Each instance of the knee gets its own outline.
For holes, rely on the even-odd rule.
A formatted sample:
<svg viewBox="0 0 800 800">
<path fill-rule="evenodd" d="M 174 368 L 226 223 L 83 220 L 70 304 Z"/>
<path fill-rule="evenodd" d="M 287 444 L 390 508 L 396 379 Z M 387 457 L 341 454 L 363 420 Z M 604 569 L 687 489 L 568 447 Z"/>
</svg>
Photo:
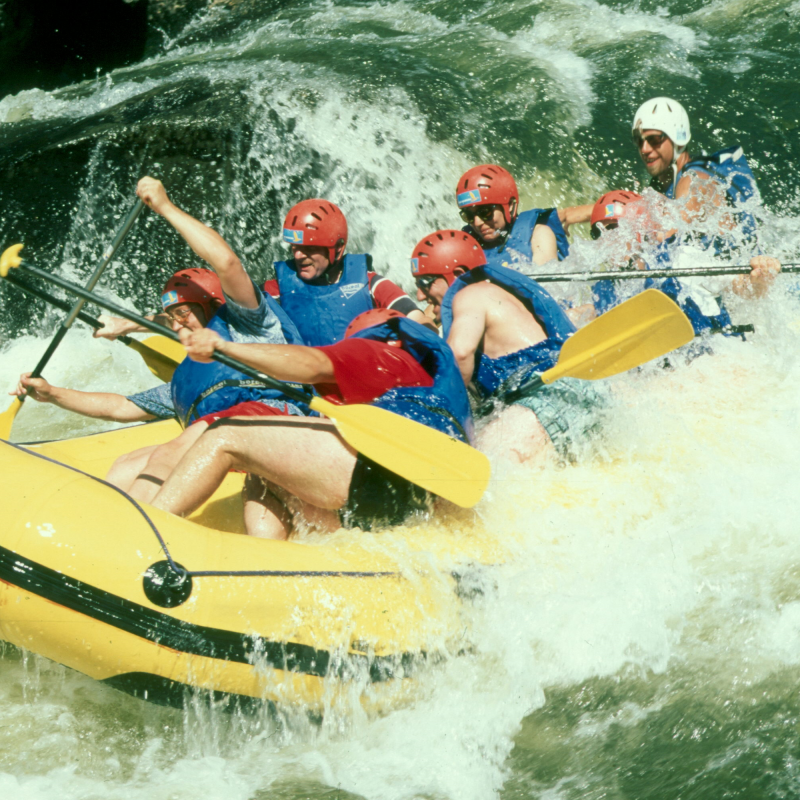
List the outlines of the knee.
<svg viewBox="0 0 800 800">
<path fill-rule="evenodd" d="M 132 453 L 126 453 L 117 457 L 110 468 L 110 472 L 117 470 L 124 469 L 134 461 L 140 461 L 143 456 L 139 453 L 134 452 Z"/>
<path fill-rule="evenodd" d="M 221 424 L 219 427 L 209 428 L 205 430 L 199 440 L 198 444 L 202 446 L 204 452 L 219 456 L 227 455 L 234 458 L 238 451 L 241 440 L 236 429 Z"/>
</svg>

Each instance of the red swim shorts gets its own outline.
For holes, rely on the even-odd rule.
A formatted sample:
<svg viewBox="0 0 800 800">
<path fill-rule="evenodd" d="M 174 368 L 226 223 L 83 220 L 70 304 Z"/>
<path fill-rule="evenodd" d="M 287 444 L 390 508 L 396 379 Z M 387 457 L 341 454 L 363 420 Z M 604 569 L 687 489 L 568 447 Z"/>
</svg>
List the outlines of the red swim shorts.
<svg viewBox="0 0 800 800">
<path fill-rule="evenodd" d="M 256 401 L 247 401 L 233 406 L 223 411 L 209 414 L 199 418 L 195 422 L 205 422 L 209 425 L 220 419 L 234 417 L 254 417 L 280 415 L 289 415 L 289 412 L 285 404 L 283 408 L 275 407 Z"/>
</svg>

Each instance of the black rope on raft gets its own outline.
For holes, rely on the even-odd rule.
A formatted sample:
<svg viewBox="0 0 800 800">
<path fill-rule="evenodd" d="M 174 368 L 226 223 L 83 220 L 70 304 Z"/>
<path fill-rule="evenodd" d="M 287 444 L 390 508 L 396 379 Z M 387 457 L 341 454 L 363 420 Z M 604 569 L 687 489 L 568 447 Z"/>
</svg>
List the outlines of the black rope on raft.
<svg viewBox="0 0 800 800">
<path fill-rule="evenodd" d="M 10 442 L 5 442 L 10 446 L 47 461 L 56 464 L 93 480 L 115 491 L 132 504 L 147 522 L 156 537 L 170 567 L 176 574 L 193 578 L 206 577 L 353 577 L 357 578 L 366 577 L 386 577 L 399 575 L 395 572 L 327 571 L 278 570 L 246 571 L 193 571 L 185 569 L 175 562 L 162 535 L 153 521 L 136 500 L 114 485 L 104 480 L 91 475 L 77 468 Z"/>
</svg>

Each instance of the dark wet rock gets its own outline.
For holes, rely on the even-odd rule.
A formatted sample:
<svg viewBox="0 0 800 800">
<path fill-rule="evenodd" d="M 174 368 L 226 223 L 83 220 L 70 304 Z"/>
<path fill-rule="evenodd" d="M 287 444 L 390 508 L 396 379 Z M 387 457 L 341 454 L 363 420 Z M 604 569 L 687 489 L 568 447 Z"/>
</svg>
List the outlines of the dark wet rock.
<svg viewBox="0 0 800 800">
<path fill-rule="evenodd" d="M 0 0 L 0 97 L 33 88 L 48 90 L 76 82 L 114 68 L 136 62 L 143 57 L 147 32 L 147 0 L 82 0 L 78 3 L 68 3 L 63 0 Z"/>
</svg>

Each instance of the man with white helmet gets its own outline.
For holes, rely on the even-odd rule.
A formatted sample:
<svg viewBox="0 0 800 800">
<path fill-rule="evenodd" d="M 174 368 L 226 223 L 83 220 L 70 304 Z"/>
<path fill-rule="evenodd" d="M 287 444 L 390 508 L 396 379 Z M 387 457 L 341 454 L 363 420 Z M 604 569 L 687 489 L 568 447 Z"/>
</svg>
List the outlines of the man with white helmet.
<svg viewBox="0 0 800 800">
<path fill-rule="evenodd" d="M 634 115 L 631 128 L 633 141 L 651 179 L 650 187 L 670 200 L 680 201 L 676 207 L 664 206 L 660 230 L 652 235 L 667 246 L 661 256 L 670 262 L 677 253 L 672 244 L 692 244 L 711 254 L 728 255 L 742 247 L 752 248 L 755 243 L 756 224 L 753 215 L 746 208 L 747 204 L 758 201 L 759 195 L 755 179 L 739 144 L 708 155 L 692 158 L 687 149 L 692 136 L 688 114 L 680 103 L 668 97 L 655 97 L 642 104 Z M 733 292 L 743 296 L 760 296 L 767 290 L 779 268 L 777 260 L 758 257 L 753 260 L 753 271 L 748 275 L 737 277 L 732 284 Z M 592 212 L 592 205 L 571 208 L 569 222 L 589 222 Z M 662 214 L 662 209 L 649 202 L 650 217 Z M 680 240 L 672 238 L 680 228 L 688 229 Z M 720 285 L 713 290 L 717 295 L 724 288 Z"/>
<path fill-rule="evenodd" d="M 679 210 L 683 221 L 696 227 L 698 223 L 705 223 L 714 213 L 714 208 L 724 210 L 721 216 L 718 211 L 718 231 L 704 230 L 699 240 L 704 248 L 712 248 L 719 253 L 753 242 L 756 226 L 753 215 L 740 209 L 751 200 L 759 201 L 759 194 L 755 179 L 739 144 L 713 154 L 692 158 L 686 149 L 691 139 L 689 118 L 683 106 L 672 98 L 656 97 L 645 102 L 635 113 L 632 124 L 632 138 L 651 180 L 651 187 L 671 200 L 686 199 Z M 735 213 L 729 213 L 730 208 L 738 209 Z M 734 228 L 738 228 L 738 234 L 734 236 Z"/>
<path fill-rule="evenodd" d="M 714 153 L 693 158 L 686 149 L 691 139 L 691 129 L 687 112 L 679 102 L 667 97 L 656 97 L 647 101 L 637 109 L 632 122 L 632 138 L 651 178 L 651 187 L 668 198 L 678 200 L 685 198 L 680 209 L 681 220 L 696 229 L 702 222 L 707 229 L 702 231 L 693 230 L 686 239 L 718 254 L 729 254 L 741 247 L 754 244 L 757 223 L 751 213 L 741 207 L 760 198 L 755 179 L 739 144 Z M 733 280 L 733 291 L 744 296 L 762 296 L 781 267 L 775 259 L 755 258 L 751 274 Z M 661 234 L 666 239 L 677 231 L 673 229 Z M 715 230 L 707 223 L 716 218 Z"/>
</svg>

